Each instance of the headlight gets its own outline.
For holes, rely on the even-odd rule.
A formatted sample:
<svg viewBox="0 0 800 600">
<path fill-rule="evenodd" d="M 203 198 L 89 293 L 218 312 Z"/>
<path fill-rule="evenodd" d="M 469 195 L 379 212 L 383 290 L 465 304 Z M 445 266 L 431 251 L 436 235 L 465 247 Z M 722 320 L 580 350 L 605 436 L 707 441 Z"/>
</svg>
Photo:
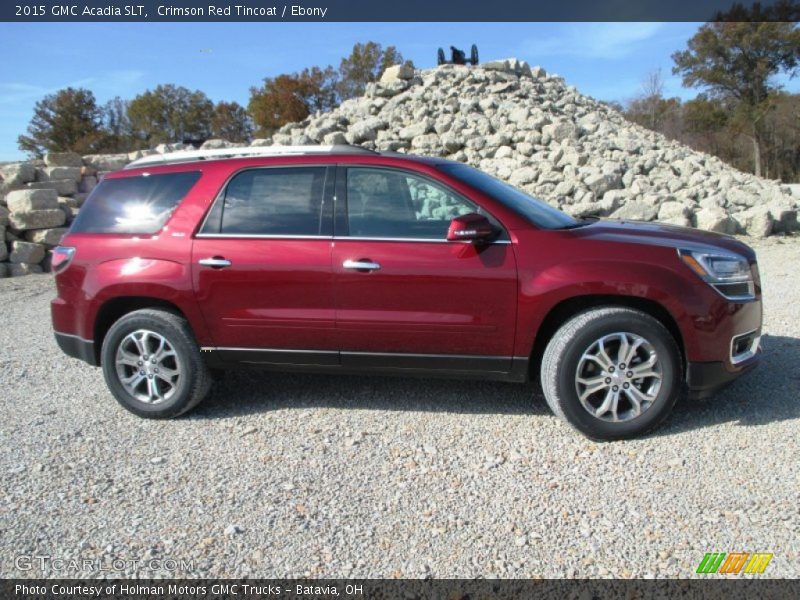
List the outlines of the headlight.
<svg viewBox="0 0 800 600">
<path fill-rule="evenodd" d="M 688 267 L 725 297 L 732 300 L 749 300 L 755 297 L 755 289 L 753 275 L 749 262 L 743 257 L 732 254 L 703 252 L 688 250 L 679 250 L 679 255 L 681 259 Z"/>
</svg>

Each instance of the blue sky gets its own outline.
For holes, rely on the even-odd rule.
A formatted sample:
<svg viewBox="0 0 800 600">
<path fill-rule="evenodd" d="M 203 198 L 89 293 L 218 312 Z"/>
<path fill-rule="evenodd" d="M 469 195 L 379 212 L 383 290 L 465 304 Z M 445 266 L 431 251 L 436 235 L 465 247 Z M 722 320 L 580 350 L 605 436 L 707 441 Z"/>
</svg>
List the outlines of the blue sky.
<svg viewBox="0 0 800 600">
<path fill-rule="evenodd" d="M 0 52 L 6 59 L 0 62 L 0 161 L 23 158 L 15 143 L 18 135 L 24 132 L 36 101 L 66 85 L 90 88 L 101 104 L 116 95 L 130 98 L 161 83 L 172 83 L 203 91 L 213 100 L 235 100 L 246 106 L 249 88 L 268 76 L 299 70 L 307 66 L 337 64 L 356 42 L 371 40 L 396 47 L 419 67 L 434 66 L 437 47 L 478 45 L 482 60 L 515 56 L 563 77 L 582 92 L 603 100 L 624 101 L 640 93 L 642 80 L 651 70 L 662 69 L 667 96 L 693 97 L 698 91 L 682 88 L 679 79 L 671 74 L 671 53 L 683 47 L 700 25 L 693 23 L 230 23 L 0 23 Z M 798 78 L 782 82 L 789 91 L 800 91 Z"/>
</svg>

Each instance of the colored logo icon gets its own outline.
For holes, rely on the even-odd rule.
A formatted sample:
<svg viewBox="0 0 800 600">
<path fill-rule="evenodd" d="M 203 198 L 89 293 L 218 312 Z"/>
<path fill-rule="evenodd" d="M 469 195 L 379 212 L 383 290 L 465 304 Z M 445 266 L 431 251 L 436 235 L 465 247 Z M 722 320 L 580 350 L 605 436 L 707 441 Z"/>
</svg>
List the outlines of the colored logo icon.
<svg viewBox="0 0 800 600">
<path fill-rule="evenodd" d="M 737 574 L 741 573 L 752 574 L 760 574 L 764 572 L 773 557 L 773 553 L 754 553 L 739 552 L 735 553 L 706 553 L 704 557 L 697 568 L 696 573 L 709 574 Z"/>
</svg>

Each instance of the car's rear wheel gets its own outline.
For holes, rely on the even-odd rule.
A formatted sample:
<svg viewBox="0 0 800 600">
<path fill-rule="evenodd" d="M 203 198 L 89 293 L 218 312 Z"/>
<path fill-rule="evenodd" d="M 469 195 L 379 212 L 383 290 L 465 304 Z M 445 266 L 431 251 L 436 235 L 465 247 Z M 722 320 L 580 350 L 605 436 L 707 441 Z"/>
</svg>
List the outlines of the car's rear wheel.
<svg viewBox="0 0 800 600">
<path fill-rule="evenodd" d="M 111 326 L 103 342 L 101 360 L 105 380 L 111 392 L 123 407 L 140 416 L 150 418 L 168 418 L 177 416 L 193 408 L 207 395 L 212 380 L 211 373 L 200 355 L 200 351 L 187 322 L 183 317 L 167 311 L 152 309 L 145 309 L 132 312 L 122 317 Z"/>
<path fill-rule="evenodd" d="M 601 440 L 623 439 L 638 436 L 658 426 L 673 408 L 681 389 L 682 365 L 678 347 L 671 334 L 660 322 L 644 312 L 624 307 L 603 307 L 585 311 L 568 320 L 553 336 L 544 353 L 541 369 L 542 388 L 548 404 L 555 414 L 592 439 Z"/>
</svg>

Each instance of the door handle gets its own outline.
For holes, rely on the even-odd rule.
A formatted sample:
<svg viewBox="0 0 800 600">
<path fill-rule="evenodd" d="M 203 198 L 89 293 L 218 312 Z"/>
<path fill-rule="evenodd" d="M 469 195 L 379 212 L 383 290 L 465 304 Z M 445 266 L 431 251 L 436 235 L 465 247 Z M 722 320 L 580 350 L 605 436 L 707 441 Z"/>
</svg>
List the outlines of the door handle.
<svg viewBox="0 0 800 600">
<path fill-rule="evenodd" d="M 203 266 L 208 266 L 214 268 L 225 268 L 231 266 L 231 261 L 226 259 L 222 257 L 211 257 L 209 258 L 200 259 L 198 263 Z"/>
<path fill-rule="evenodd" d="M 343 262 L 343 268 L 356 270 L 363 271 L 372 271 L 381 269 L 380 264 L 373 262 L 367 259 L 357 260 L 348 259 Z"/>
</svg>

